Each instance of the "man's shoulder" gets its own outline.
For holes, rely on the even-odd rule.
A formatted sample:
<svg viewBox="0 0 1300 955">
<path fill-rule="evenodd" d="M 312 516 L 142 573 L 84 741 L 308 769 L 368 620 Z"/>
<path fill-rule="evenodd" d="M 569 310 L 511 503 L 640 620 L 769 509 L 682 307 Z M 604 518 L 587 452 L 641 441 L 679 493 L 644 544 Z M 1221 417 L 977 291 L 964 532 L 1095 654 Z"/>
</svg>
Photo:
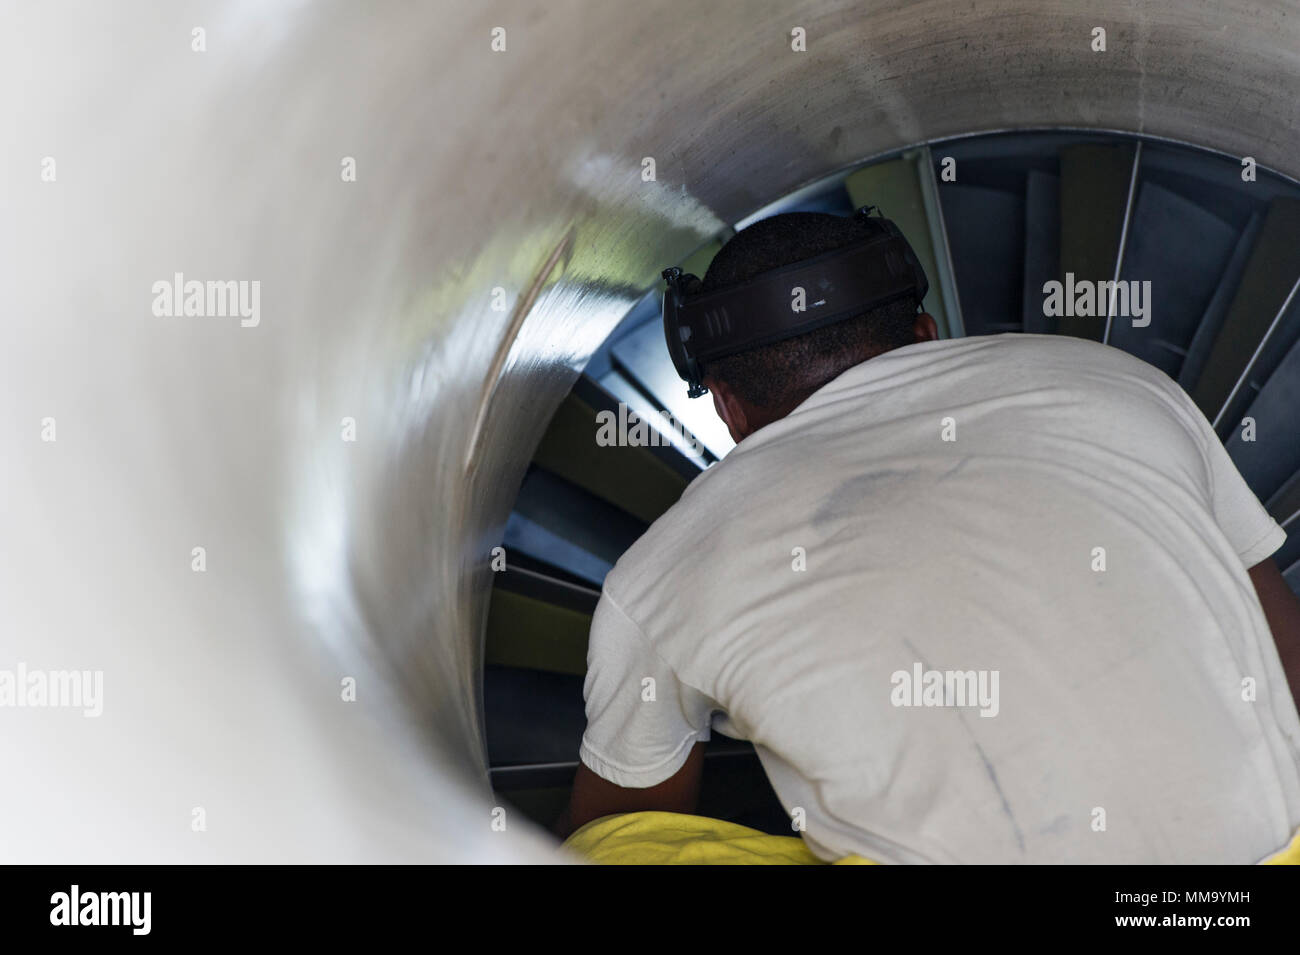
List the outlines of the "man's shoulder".
<svg viewBox="0 0 1300 955">
<path fill-rule="evenodd" d="M 987 343 L 987 351 L 975 345 L 980 353 L 971 357 L 977 362 L 986 361 L 991 365 L 1001 361 L 1023 368 L 1036 368 L 1070 376 L 1116 377 L 1144 381 L 1169 396 L 1181 398 L 1182 388 L 1160 368 L 1122 349 L 1096 340 L 1062 335 L 1019 333 L 1005 333 L 999 335 L 974 337 L 964 340 L 973 343 Z"/>
<path fill-rule="evenodd" d="M 702 553 L 717 526 L 735 512 L 736 501 L 729 476 L 738 470 L 741 461 L 733 459 L 734 452 L 701 472 L 687 486 L 679 499 L 659 516 L 649 527 L 619 558 L 605 580 L 605 589 L 626 611 L 639 604 L 641 596 L 678 574 L 693 574 L 692 561 Z"/>
<path fill-rule="evenodd" d="M 983 336 L 969 340 L 995 342 L 1004 353 L 1016 352 L 1024 355 L 1055 356 L 1066 356 L 1075 361 L 1088 364 L 1111 365 L 1130 369 L 1145 376 L 1167 377 L 1164 372 L 1147 362 L 1117 347 L 1092 339 L 1064 335 L 1029 333 L 1004 333 L 993 336 Z"/>
</svg>

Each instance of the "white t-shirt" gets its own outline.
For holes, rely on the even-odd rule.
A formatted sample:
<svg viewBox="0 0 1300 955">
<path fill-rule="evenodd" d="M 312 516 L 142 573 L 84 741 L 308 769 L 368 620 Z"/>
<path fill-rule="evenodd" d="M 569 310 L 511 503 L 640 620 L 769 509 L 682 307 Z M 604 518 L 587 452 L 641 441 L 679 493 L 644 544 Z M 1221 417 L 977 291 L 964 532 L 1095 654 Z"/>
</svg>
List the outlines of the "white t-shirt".
<svg viewBox="0 0 1300 955">
<path fill-rule="evenodd" d="M 1162 372 L 1122 351 L 1078 338 L 1013 334 L 918 343 L 883 354 L 845 372 L 699 476 L 610 572 L 592 624 L 585 691 L 588 721 L 580 757 L 595 773 L 623 787 L 649 787 L 671 777 L 712 729 L 753 742 L 774 789 L 814 853 L 829 860 L 854 852 L 881 862 L 1251 863 L 1283 846 L 1300 822 L 1300 724 L 1265 617 L 1246 571 L 1279 547 L 1286 537 L 1245 484 L 1206 420 L 1182 390 Z"/>
</svg>

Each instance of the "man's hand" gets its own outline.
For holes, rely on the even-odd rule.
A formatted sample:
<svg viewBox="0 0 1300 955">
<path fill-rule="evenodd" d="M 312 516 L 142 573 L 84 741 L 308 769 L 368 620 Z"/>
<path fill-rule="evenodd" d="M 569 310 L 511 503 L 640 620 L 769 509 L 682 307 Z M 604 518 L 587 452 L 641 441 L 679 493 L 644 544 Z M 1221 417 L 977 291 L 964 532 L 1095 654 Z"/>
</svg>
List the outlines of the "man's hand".
<svg viewBox="0 0 1300 955">
<path fill-rule="evenodd" d="M 660 811 L 692 813 L 697 809 L 703 763 L 704 743 L 696 743 L 682 768 L 670 778 L 652 787 L 638 789 L 618 786 L 602 778 L 580 762 L 575 778 L 570 804 L 552 829 L 556 835 L 565 838 L 588 822 L 606 815 L 643 811 Z"/>
<path fill-rule="evenodd" d="M 1268 621 L 1295 704 L 1300 710 L 1300 601 L 1290 589 L 1272 558 L 1267 558 L 1248 571 Z"/>
</svg>

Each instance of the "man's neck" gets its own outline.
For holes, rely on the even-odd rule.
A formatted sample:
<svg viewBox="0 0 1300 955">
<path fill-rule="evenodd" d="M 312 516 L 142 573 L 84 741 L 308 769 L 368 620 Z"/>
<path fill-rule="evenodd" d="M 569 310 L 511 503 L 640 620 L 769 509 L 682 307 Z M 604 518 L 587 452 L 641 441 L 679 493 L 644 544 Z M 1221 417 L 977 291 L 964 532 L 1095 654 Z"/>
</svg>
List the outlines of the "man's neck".
<svg viewBox="0 0 1300 955">
<path fill-rule="evenodd" d="M 751 406 L 747 410 L 747 420 L 751 425 L 745 436 L 746 437 L 764 427 L 787 416 L 816 392 L 851 369 L 860 365 L 871 359 L 892 349 L 883 349 L 872 352 L 859 361 L 844 367 L 826 377 L 818 383 L 806 386 L 792 391 L 782 403 L 771 408 L 759 408 Z"/>
</svg>

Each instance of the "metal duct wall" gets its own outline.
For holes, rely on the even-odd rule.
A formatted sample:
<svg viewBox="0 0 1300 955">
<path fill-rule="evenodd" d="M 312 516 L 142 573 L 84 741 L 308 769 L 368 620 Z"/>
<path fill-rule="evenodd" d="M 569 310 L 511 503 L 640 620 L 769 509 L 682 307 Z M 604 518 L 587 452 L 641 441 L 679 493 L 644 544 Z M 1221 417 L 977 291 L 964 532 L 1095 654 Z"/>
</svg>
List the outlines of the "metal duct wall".
<svg viewBox="0 0 1300 955">
<path fill-rule="evenodd" d="M 840 2 L 557 0 L 547 3 L 51 2 L 4 2 L 0 46 L 3 112 L 0 273 L 5 305 L 0 382 L 0 670 L 102 671 L 102 716 L 40 706 L 0 708 L 0 857 L 7 861 L 544 860 L 556 858 L 549 839 L 512 818 L 497 832 L 484 773 L 478 679 L 492 549 L 540 432 L 586 357 L 658 273 L 724 225 L 829 170 L 929 138 L 1014 127 L 1077 126 L 1144 132 L 1250 156 L 1293 177 L 1300 173 L 1300 7 L 1291 2 L 1027 0 Z M 154 285 L 182 281 L 261 283 L 246 316 L 169 314 Z M 807 52 L 791 51 L 793 29 L 806 30 Z M 1096 26 L 1107 30 L 1106 52 L 1090 48 Z M 656 181 L 643 181 L 643 158 L 655 159 Z M 493 51 L 493 27 L 504 27 L 505 50 Z"/>
</svg>

